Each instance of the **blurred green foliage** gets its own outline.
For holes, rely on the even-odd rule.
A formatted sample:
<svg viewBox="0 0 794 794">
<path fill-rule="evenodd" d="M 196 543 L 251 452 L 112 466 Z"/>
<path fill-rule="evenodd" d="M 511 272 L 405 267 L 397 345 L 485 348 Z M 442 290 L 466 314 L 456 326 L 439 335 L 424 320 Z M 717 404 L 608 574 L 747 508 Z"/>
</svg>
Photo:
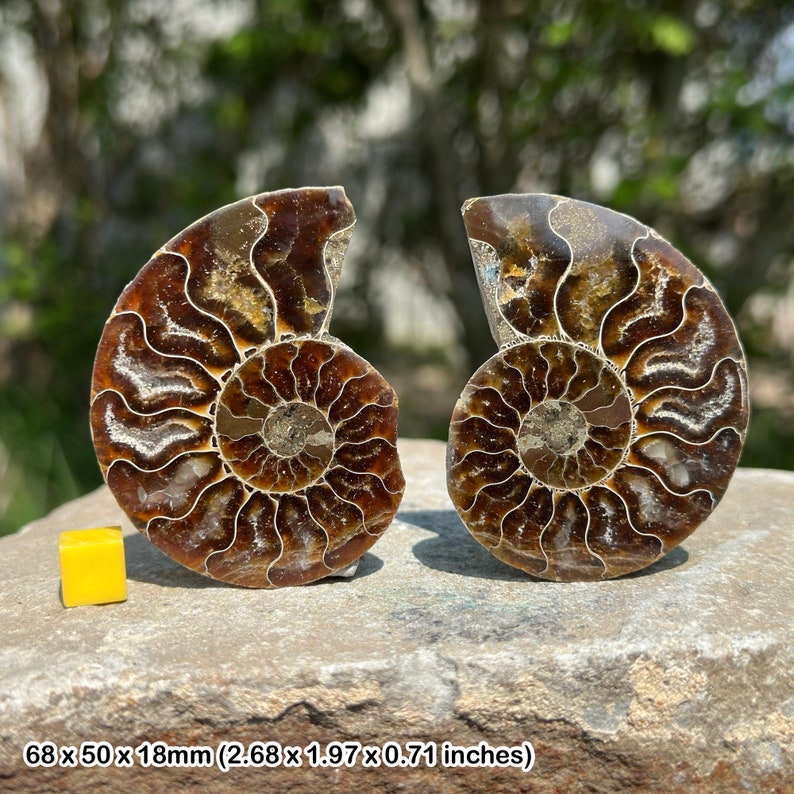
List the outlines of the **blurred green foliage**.
<svg viewBox="0 0 794 794">
<path fill-rule="evenodd" d="M 394 380 L 401 398 L 403 434 L 443 437 L 455 395 L 476 365 L 493 352 L 458 214 L 466 197 L 512 191 L 550 191 L 591 199 L 629 213 L 656 227 L 709 274 L 737 319 L 750 356 L 755 410 L 743 464 L 794 468 L 794 401 L 791 397 L 794 324 L 792 197 L 794 178 L 794 4 L 739 0 L 711 0 L 617 4 L 593 0 L 352 0 L 186 0 L 165 4 L 134 0 L 6 0 L 0 7 L 0 492 L 0 532 L 6 532 L 100 483 L 87 423 L 88 391 L 94 348 L 116 296 L 156 248 L 194 219 L 245 194 L 288 186 L 342 183 L 360 215 L 332 329 Z M 433 298 L 452 335 L 394 339 L 395 284 L 402 278 Z"/>
</svg>

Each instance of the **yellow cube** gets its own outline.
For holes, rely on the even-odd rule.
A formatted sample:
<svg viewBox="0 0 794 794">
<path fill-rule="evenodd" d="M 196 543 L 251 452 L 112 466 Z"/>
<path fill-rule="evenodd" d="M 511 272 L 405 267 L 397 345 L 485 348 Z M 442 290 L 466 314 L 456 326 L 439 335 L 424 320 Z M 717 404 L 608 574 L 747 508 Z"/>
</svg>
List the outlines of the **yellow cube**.
<svg viewBox="0 0 794 794">
<path fill-rule="evenodd" d="M 65 607 L 126 601 L 126 570 L 122 532 L 119 526 L 60 532 L 59 543 L 62 599 Z"/>
</svg>

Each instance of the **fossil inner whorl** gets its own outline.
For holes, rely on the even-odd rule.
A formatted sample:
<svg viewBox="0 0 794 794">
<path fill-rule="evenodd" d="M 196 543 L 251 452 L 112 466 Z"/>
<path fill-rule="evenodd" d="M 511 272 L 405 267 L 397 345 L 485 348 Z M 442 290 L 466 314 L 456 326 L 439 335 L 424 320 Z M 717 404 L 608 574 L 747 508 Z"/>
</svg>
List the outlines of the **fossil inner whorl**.
<svg viewBox="0 0 794 794">
<path fill-rule="evenodd" d="M 295 403 L 285 403 L 272 409 L 265 420 L 263 428 L 263 440 L 273 454 L 286 458 L 295 456 L 304 452 L 326 462 L 330 460 L 333 449 L 333 436 L 331 426 L 321 412 L 311 406 Z"/>
<path fill-rule="evenodd" d="M 631 439 L 632 413 L 629 395 L 615 370 L 595 354 L 581 346 L 554 340 L 538 340 L 510 347 L 490 359 L 474 375 L 465 389 L 454 415 L 451 436 L 455 444 L 462 443 L 468 433 L 482 421 L 496 422 L 510 434 L 504 438 L 494 427 L 490 439 L 479 441 L 486 450 L 494 441 L 501 450 L 505 441 L 514 448 L 526 472 L 539 482 L 551 488 L 569 490 L 586 488 L 604 479 L 621 463 Z"/>
<path fill-rule="evenodd" d="M 602 480 L 621 462 L 630 441 L 632 417 L 630 398 L 617 373 L 602 360 L 589 351 L 578 346 L 554 341 L 547 341 L 540 344 L 521 345 L 513 354 L 522 353 L 524 369 L 529 364 L 536 373 L 546 367 L 556 366 L 564 369 L 562 362 L 568 361 L 569 381 L 564 375 L 545 379 L 548 391 L 546 399 L 529 410 L 524 417 L 517 435 L 517 447 L 524 466 L 538 481 L 553 488 L 566 489 L 584 488 Z"/>
<path fill-rule="evenodd" d="M 236 475 L 255 488 L 276 492 L 300 490 L 317 481 L 327 469 L 334 453 L 334 432 L 326 414 L 315 406 L 293 399 L 285 400 L 264 377 L 269 359 L 285 357 L 292 367 L 305 368 L 313 366 L 293 344 L 272 346 L 266 353 L 256 354 L 243 363 L 228 381 L 219 398 L 215 427 L 218 446 L 222 455 Z"/>
<path fill-rule="evenodd" d="M 582 412 L 572 403 L 554 400 L 535 407 L 524 419 L 518 437 L 518 446 L 524 463 L 530 468 L 536 452 L 546 450 L 559 456 L 564 456 L 576 453 L 582 448 L 587 438 L 587 421 Z"/>
</svg>

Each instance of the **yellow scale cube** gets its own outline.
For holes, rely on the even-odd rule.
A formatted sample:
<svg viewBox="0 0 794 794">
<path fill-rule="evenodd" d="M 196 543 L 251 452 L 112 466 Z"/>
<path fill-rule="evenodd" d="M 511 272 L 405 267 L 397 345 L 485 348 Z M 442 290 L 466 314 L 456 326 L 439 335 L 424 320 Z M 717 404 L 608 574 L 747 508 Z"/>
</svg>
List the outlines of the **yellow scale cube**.
<svg viewBox="0 0 794 794">
<path fill-rule="evenodd" d="M 122 531 L 118 526 L 60 532 L 59 543 L 62 599 L 65 607 L 126 601 L 126 571 Z"/>
</svg>

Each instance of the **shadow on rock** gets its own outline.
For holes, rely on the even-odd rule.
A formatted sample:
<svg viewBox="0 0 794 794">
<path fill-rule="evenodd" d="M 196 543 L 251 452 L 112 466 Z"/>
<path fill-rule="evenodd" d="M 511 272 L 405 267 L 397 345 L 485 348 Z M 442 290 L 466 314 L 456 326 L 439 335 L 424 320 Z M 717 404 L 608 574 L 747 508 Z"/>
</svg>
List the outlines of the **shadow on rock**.
<svg viewBox="0 0 794 794">
<path fill-rule="evenodd" d="M 436 536 L 417 542 L 412 550 L 419 561 L 430 568 L 450 573 L 487 579 L 509 581 L 529 581 L 552 585 L 560 583 L 538 578 L 503 563 L 491 554 L 471 536 L 454 510 L 410 510 L 399 512 L 398 517 L 405 522 L 435 533 Z M 689 555 L 682 547 L 678 546 L 651 565 L 643 569 L 616 579 L 628 579 L 649 576 L 677 568 L 687 562 Z"/>
</svg>

